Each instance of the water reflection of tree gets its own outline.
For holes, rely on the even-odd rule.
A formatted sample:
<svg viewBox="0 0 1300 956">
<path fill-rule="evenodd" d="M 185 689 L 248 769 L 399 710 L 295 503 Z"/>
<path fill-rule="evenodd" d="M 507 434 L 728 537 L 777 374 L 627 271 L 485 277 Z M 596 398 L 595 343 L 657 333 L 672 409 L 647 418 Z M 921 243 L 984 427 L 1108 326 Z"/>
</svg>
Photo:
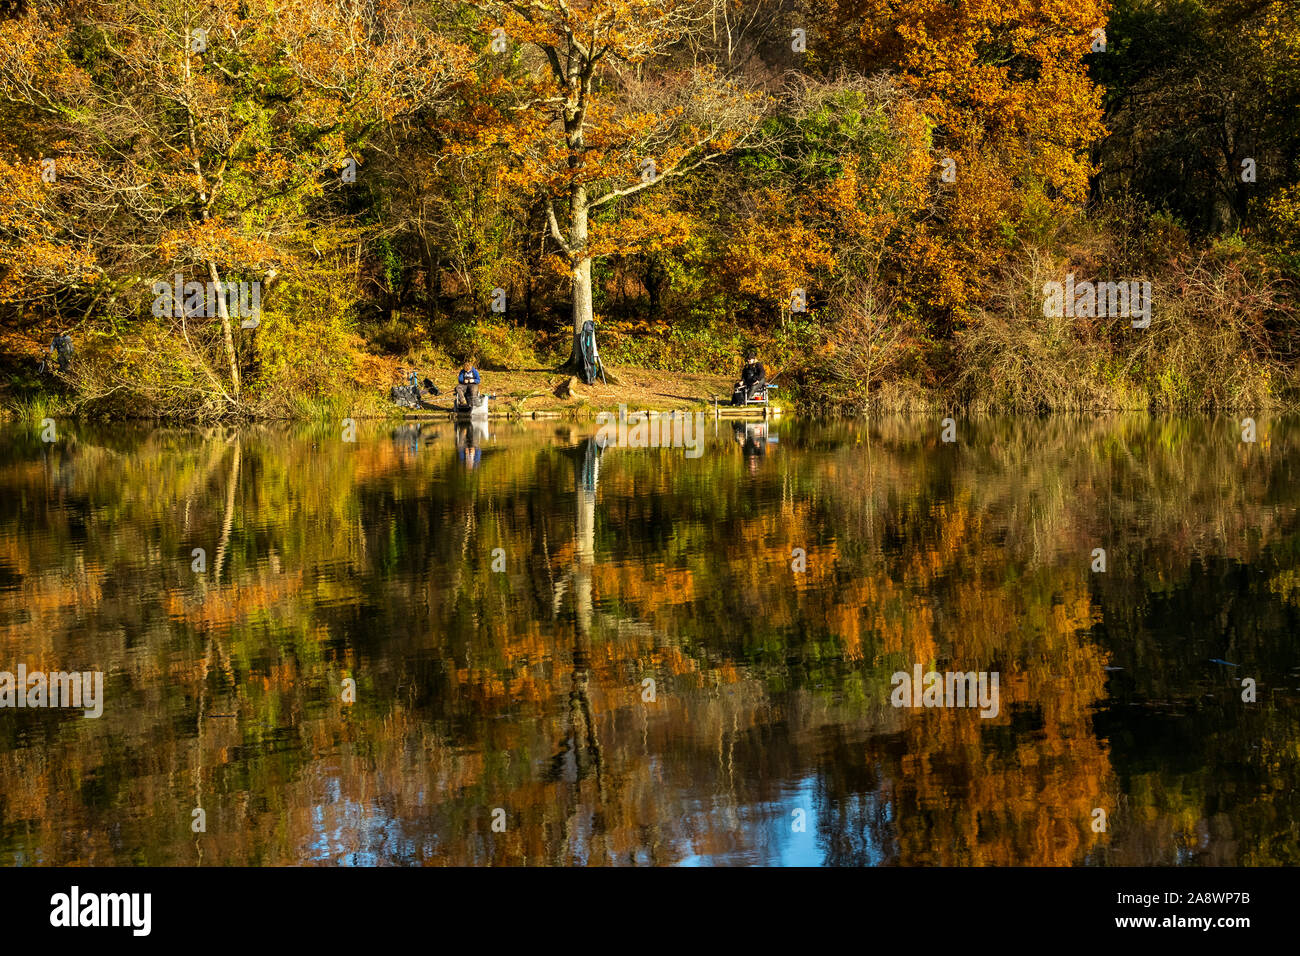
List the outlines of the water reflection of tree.
<svg viewBox="0 0 1300 956">
<path fill-rule="evenodd" d="M 564 733 L 552 762 L 549 779 L 568 779 L 572 782 L 571 796 L 574 806 L 580 802 L 579 782 L 595 774 L 598 801 L 604 798 L 603 757 L 590 693 L 591 671 L 591 632 L 593 617 L 592 567 L 595 561 L 595 514 L 601 449 L 592 437 L 569 454 L 575 469 L 575 508 L 573 557 L 571 566 L 553 586 L 552 612 L 558 626 L 565 620 L 572 625 L 571 652 L 572 664 Z M 571 611 L 567 617 L 561 616 L 566 591 L 570 597 Z"/>
<path fill-rule="evenodd" d="M 129 846 L 156 863 L 193 860 L 188 816 L 198 779 L 210 815 L 204 862 L 301 861 L 330 833 L 329 849 L 468 863 L 680 859 L 691 852 L 767 858 L 768 813 L 788 825 L 788 781 L 807 782 L 816 806 L 819 847 L 828 862 L 1296 862 L 1286 811 L 1300 771 L 1285 695 L 1244 711 L 1226 677 L 1202 660 L 1230 649 L 1274 675 L 1288 672 L 1300 587 L 1295 500 L 1286 480 L 1300 447 L 1276 437 L 1270 453 L 1241 462 L 1241 449 L 1185 425 L 994 424 L 963 447 L 941 450 L 905 423 L 873 426 L 868 456 L 853 429 L 819 429 L 743 481 L 737 455 L 706 455 L 697 462 L 654 450 L 610 458 L 585 482 L 586 447 L 563 454 L 573 438 L 528 432 L 471 478 L 446 444 L 413 469 L 398 445 L 259 428 L 241 432 L 237 481 L 229 433 L 90 436 L 58 448 L 7 446 L 0 458 L 0 641 L 10 659 L 73 661 L 88 648 L 131 704 L 94 721 L 51 722 L 37 746 L 0 723 L 0 773 L 7 782 L 4 848 L 67 861 L 66 820 L 87 831 L 81 862 L 115 862 Z M 916 661 L 1002 667 L 1004 715 L 906 714 L 882 707 L 890 669 Z M 223 554 L 221 577 L 195 582 L 188 549 L 201 541 Z M 510 807 L 510 833 L 479 840 L 485 807 Z M 662 679 L 659 705 L 640 706 L 634 677 L 650 669 Z M 1112 573 L 1091 576 L 1085 559 L 1097 540 L 1110 541 Z M 344 712 L 336 693 L 344 669 L 361 682 L 359 704 Z M 1093 836 L 1088 811 L 1111 807 L 1112 834 Z M 42 452 L 70 477 L 65 487 L 46 487 Z M 806 579 L 789 574 L 794 545 L 810 552 Z M 490 548 L 508 549 L 510 575 L 490 571 Z M 197 730 L 195 713 L 239 712 Z M 1226 615 L 1216 599 L 1240 593 Z"/>
</svg>

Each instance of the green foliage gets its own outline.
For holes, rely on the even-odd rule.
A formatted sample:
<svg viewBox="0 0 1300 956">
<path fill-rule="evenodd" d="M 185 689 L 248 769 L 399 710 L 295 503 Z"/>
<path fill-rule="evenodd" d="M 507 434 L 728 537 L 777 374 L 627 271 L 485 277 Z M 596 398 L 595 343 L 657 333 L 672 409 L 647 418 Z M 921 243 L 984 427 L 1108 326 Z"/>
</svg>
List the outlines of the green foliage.
<svg viewBox="0 0 1300 956">
<path fill-rule="evenodd" d="M 771 185 L 793 181 L 814 185 L 835 179 L 850 167 L 862 172 L 878 169 L 885 159 L 898 145 L 892 136 L 886 101 L 869 95 L 863 88 L 832 89 L 826 96 L 810 96 L 806 106 L 767 119 L 763 130 L 765 138 L 775 143 L 776 147 L 743 151 L 736 161 L 742 170 L 751 171 L 760 182 Z"/>
<path fill-rule="evenodd" d="M 260 373 L 252 389 L 253 396 L 261 405 L 264 413 L 273 414 L 292 407 L 291 401 L 298 398 L 309 400 L 328 396 L 348 386 L 353 380 L 357 362 L 358 344 L 348 317 L 349 293 L 341 276 L 318 273 L 300 280 L 286 280 L 263 309 L 259 325 L 253 335 L 252 351 L 256 357 Z"/>
</svg>

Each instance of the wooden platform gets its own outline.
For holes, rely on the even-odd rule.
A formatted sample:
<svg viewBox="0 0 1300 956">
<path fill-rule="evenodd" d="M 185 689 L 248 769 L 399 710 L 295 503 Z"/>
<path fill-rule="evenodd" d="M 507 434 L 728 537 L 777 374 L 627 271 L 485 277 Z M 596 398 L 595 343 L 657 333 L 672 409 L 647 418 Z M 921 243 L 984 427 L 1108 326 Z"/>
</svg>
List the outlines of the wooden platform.
<svg viewBox="0 0 1300 956">
<path fill-rule="evenodd" d="M 671 418 L 678 415 L 703 414 L 706 418 L 747 420 L 758 421 L 779 418 L 783 413 L 781 408 L 764 405 L 732 406 L 726 404 L 702 408 L 666 410 L 627 410 L 627 422 L 633 423 L 644 418 Z"/>
<path fill-rule="evenodd" d="M 715 410 L 715 417 L 722 418 L 753 419 L 766 420 L 782 416 L 782 408 L 765 405 L 731 406 L 727 405 L 718 405 Z"/>
<path fill-rule="evenodd" d="M 516 417 L 507 412 L 490 412 L 485 415 L 473 415 L 467 412 L 457 412 L 440 409 L 410 411 L 403 414 L 403 420 L 412 421 L 420 420 L 455 421 L 466 421 L 464 422 L 495 420 L 501 420 Z"/>
<path fill-rule="evenodd" d="M 735 406 L 719 405 L 702 409 L 648 410 L 628 410 L 627 417 L 628 422 L 634 422 L 642 418 L 659 417 L 700 413 L 716 419 L 765 420 L 777 418 L 782 415 L 782 408 L 763 405 Z M 485 416 L 473 416 L 465 412 L 456 412 L 446 409 L 430 409 L 418 411 L 409 411 L 403 414 L 403 421 L 498 421 L 516 418 L 524 420 L 557 420 L 568 417 L 565 411 L 551 410 L 526 411 L 516 414 L 505 412 L 491 411 Z M 618 414 L 613 410 L 606 409 L 596 414 Z"/>
</svg>

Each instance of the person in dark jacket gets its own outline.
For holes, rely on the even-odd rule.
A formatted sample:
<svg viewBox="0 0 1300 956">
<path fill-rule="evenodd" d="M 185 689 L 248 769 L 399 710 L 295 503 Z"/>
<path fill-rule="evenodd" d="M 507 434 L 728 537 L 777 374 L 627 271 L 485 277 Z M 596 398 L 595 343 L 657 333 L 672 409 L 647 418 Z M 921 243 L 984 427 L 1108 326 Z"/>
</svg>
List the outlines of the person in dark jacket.
<svg viewBox="0 0 1300 956">
<path fill-rule="evenodd" d="M 64 331 L 53 338 L 49 354 L 54 355 L 60 372 L 64 373 L 68 371 L 73 352 L 72 338 Z"/>
<path fill-rule="evenodd" d="M 732 399 L 733 406 L 743 406 L 754 396 L 763 392 L 766 388 L 766 376 L 764 366 L 751 351 L 747 356 L 740 380 L 736 384 Z"/>
<path fill-rule="evenodd" d="M 458 376 L 458 384 L 455 390 L 454 402 L 456 408 L 465 409 L 472 409 L 477 403 L 481 376 L 475 367 L 473 358 L 469 358 L 465 362 L 463 367 Z"/>
</svg>

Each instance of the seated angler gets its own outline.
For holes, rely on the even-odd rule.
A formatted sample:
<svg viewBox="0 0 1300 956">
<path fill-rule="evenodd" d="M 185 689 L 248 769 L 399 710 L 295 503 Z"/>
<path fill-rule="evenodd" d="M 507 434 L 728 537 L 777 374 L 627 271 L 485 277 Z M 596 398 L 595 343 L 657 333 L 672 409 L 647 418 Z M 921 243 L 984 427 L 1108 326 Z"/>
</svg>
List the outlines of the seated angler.
<svg viewBox="0 0 1300 956">
<path fill-rule="evenodd" d="M 474 360 L 471 356 L 465 360 L 463 367 L 459 374 L 454 396 L 454 407 L 459 410 L 468 410 L 477 406 L 481 381 L 480 375 L 474 364 Z"/>
<path fill-rule="evenodd" d="M 732 399 L 733 406 L 741 406 L 747 404 L 754 396 L 763 394 L 766 388 L 766 378 L 765 369 L 762 363 L 758 361 L 757 356 L 751 351 L 747 355 L 742 371 L 741 379 L 736 384 Z"/>
</svg>

